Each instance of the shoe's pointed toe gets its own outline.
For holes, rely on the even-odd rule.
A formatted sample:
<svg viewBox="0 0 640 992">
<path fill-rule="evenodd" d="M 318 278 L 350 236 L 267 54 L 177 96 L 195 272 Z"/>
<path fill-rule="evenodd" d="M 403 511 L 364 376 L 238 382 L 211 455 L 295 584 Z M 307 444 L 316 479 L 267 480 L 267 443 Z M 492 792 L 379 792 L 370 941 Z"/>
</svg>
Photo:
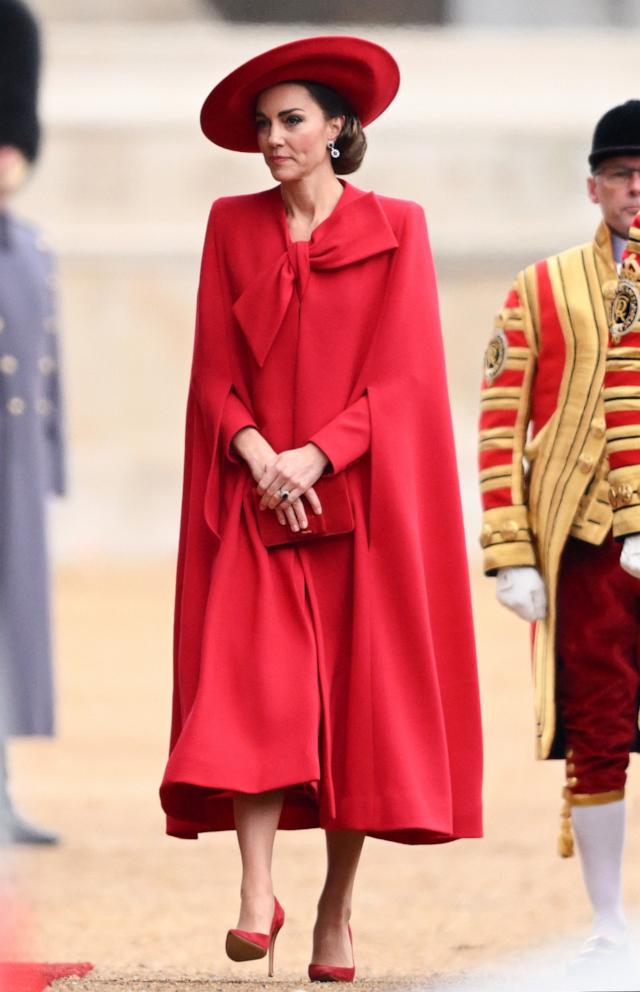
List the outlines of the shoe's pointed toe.
<svg viewBox="0 0 640 992">
<path fill-rule="evenodd" d="M 350 967 L 319 964 L 312 962 L 308 968 L 308 975 L 311 982 L 354 982 L 356 970 L 355 963 Z M 349 940 L 353 957 L 353 938 L 350 925 L 348 929 Z"/>
<path fill-rule="evenodd" d="M 310 964 L 308 970 L 308 975 L 311 982 L 353 982 L 355 978 L 355 967 L 340 967 L 325 965 Z"/>
</svg>

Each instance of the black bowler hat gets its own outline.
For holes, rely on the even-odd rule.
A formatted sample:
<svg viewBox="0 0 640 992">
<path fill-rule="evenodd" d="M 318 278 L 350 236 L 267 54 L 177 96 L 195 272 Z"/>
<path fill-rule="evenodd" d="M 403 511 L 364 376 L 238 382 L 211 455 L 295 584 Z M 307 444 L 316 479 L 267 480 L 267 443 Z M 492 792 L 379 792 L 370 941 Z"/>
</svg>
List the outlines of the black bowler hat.
<svg viewBox="0 0 640 992">
<path fill-rule="evenodd" d="M 632 99 L 607 111 L 598 122 L 594 132 L 591 152 L 589 156 L 589 161 L 592 171 L 606 159 L 614 156 L 631 154 L 640 156 L 640 100 Z"/>
<path fill-rule="evenodd" d="M 37 113 L 37 97 L 40 61 L 40 42 L 37 22 L 27 6 L 20 0 L 0 0 L 0 145 L 10 145 L 21 150 L 31 162 L 36 159 L 40 138 L 40 128 Z"/>
</svg>

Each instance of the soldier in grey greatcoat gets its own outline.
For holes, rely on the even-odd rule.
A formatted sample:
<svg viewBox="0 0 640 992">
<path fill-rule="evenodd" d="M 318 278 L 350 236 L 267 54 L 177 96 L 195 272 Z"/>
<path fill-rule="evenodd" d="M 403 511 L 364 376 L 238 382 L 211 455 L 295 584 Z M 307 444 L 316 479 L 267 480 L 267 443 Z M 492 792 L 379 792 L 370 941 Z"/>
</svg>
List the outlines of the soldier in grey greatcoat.
<svg viewBox="0 0 640 992">
<path fill-rule="evenodd" d="M 37 154 L 39 137 L 36 103 L 39 66 L 39 40 L 37 24 L 22 0 L 0 0 L 0 843 L 56 843 L 56 835 L 29 824 L 14 808 L 8 787 L 7 740 L 16 735 L 52 735 L 54 725 L 48 563 L 46 536 L 46 500 L 48 493 L 64 493 L 63 446 L 56 319 L 54 263 L 37 230 L 12 216 L 8 201 L 24 179 Z"/>
</svg>

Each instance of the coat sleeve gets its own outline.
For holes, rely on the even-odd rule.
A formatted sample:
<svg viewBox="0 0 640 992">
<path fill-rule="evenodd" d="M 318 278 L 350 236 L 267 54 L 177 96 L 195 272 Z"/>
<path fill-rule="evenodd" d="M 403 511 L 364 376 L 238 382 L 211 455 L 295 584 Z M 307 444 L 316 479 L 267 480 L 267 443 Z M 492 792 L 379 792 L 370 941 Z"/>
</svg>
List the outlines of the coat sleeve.
<svg viewBox="0 0 640 992">
<path fill-rule="evenodd" d="M 623 256 L 618 286 L 611 313 L 611 329 L 604 384 L 607 451 L 609 466 L 609 496 L 613 510 L 613 534 L 620 539 L 640 531 L 640 213 L 631 227 L 629 240 Z"/>
<path fill-rule="evenodd" d="M 371 420 L 371 445 L 368 458 L 369 492 L 367 551 L 359 560 L 367 578 L 367 616 L 370 629 L 371 668 L 380 697 L 404 699 L 397 718 L 404 724 L 429 725 L 433 748 L 443 746 L 452 805 L 451 833 L 459 837 L 461 829 L 478 832 L 482 751 L 475 656 L 466 552 L 435 275 L 423 210 L 418 204 L 402 203 L 402 215 L 393 204 L 398 243 L 385 280 L 385 298 L 379 310 L 372 344 L 350 401 L 354 402 L 367 390 Z M 384 724 L 401 734 L 403 727 L 393 725 L 397 717 L 386 708 Z M 408 670 L 401 659 L 410 659 Z"/>
<path fill-rule="evenodd" d="M 193 357 L 186 416 L 183 486 L 176 582 L 174 625 L 174 684 L 172 744 L 181 732 L 183 714 L 188 710 L 198 682 L 203 625 L 211 570 L 220 539 L 221 495 L 225 466 L 229 468 L 223 447 L 225 443 L 224 430 L 231 431 L 240 411 L 234 400 L 228 403 L 232 388 L 228 339 L 229 302 L 227 289 L 221 274 L 216 236 L 217 209 L 214 203 L 207 228 L 200 275 Z"/>
<path fill-rule="evenodd" d="M 199 656 L 204 612 L 208 590 L 210 569 L 216 544 L 215 536 L 207 525 L 204 508 L 209 468 L 209 449 L 203 412 L 195 389 L 191 385 L 187 402 L 182 502 L 176 584 L 174 626 L 174 660 L 175 664 L 173 733 L 177 736 L 180 726 L 181 694 L 190 695 L 191 666 L 182 664 L 187 659 L 194 659 Z"/>
<path fill-rule="evenodd" d="M 220 430 L 221 440 L 221 447 L 228 459 L 240 464 L 241 460 L 236 454 L 232 446 L 232 442 L 236 433 L 246 427 L 258 428 L 254 418 L 233 388 L 229 393 L 223 410 Z"/>
<path fill-rule="evenodd" d="M 311 437 L 310 441 L 317 445 L 329 459 L 332 473 L 339 473 L 369 450 L 371 439 L 371 428 L 369 402 L 366 393 L 357 400 Z"/>
<path fill-rule="evenodd" d="M 66 490 L 66 454 L 60 346 L 59 339 L 58 306 L 55 284 L 55 260 L 49 255 L 50 276 L 47 294 L 47 309 L 43 351 L 39 358 L 39 369 L 42 382 L 43 423 L 49 458 L 49 490 L 59 496 L 64 495 Z"/>
<path fill-rule="evenodd" d="M 483 521 L 480 541 L 483 551 L 485 573 L 493 575 L 502 567 L 536 565 L 526 495 L 524 451 L 530 419 L 531 386 L 535 372 L 536 352 L 530 317 L 522 301 L 522 293 L 516 281 L 496 319 L 494 332 L 485 352 L 484 371 L 481 390 L 479 434 L 479 476 Z"/>
</svg>

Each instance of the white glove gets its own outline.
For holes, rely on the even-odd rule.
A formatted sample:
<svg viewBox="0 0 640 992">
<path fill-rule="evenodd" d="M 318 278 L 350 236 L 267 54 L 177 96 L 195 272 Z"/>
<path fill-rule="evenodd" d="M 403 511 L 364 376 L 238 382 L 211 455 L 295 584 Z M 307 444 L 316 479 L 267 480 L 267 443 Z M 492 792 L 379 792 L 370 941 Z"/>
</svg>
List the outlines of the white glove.
<svg viewBox="0 0 640 992">
<path fill-rule="evenodd" d="M 620 560 L 620 565 L 626 572 L 635 578 L 640 578 L 640 533 L 627 536 L 624 540 Z"/>
<path fill-rule="evenodd" d="M 542 577 L 537 569 L 531 566 L 504 567 L 498 570 L 496 580 L 496 595 L 498 600 L 502 605 L 516 613 L 523 620 L 530 622 L 544 619 L 547 612 L 547 602 L 544 584 Z M 640 549 L 638 555 L 638 566 L 640 575 Z"/>
</svg>

